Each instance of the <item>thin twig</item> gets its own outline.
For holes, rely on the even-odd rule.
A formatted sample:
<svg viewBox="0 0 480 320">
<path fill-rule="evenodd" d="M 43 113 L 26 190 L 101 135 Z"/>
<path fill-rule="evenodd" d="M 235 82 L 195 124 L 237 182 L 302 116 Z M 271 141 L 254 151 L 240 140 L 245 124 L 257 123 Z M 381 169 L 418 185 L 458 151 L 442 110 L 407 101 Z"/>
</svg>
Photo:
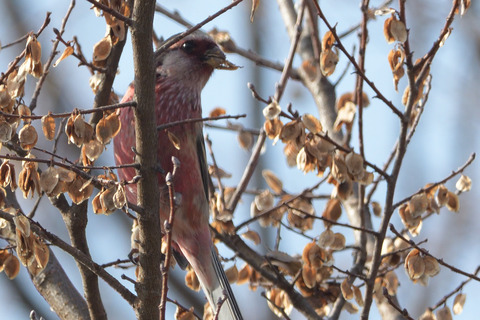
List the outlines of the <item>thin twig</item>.
<svg viewBox="0 0 480 320">
<path fill-rule="evenodd" d="M 136 107 L 136 101 L 130 101 L 128 102 L 121 103 L 110 105 L 104 106 L 93 109 L 81 110 L 77 109 L 73 112 L 80 114 L 89 114 L 94 113 L 100 111 L 106 111 L 113 110 L 121 108 L 130 107 Z M 31 116 L 6 113 L 0 110 L 0 115 L 9 118 L 16 118 L 34 120 L 39 120 L 44 116 L 40 115 L 29 115 Z M 64 113 L 59 113 L 55 114 L 51 113 L 49 114 L 54 118 L 61 118 L 70 117 L 72 114 L 72 112 L 68 112 Z"/>
<path fill-rule="evenodd" d="M 106 13 L 107 13 L 124 22 L 129 26 L 133 25 L 133 20 L 128 17 L 127 17 L 112 9 L 108 6 L 98 1 L 94 0 L 86 0 L 91 3 L 92 3 L 92 5 L 100 9 Z"/>
<path fill-rule="evenodd" d="M 161 125 L 157 126 L 157 130 L 163 130 L 176 126 L 191 123 L 210 121 L 220 120 L 227 119 L 234 119 L 245 118 L 247 114 L 242 114 L 238 115 L 227 115 L 215 117 L 195 118 L 190 119 L 186 119 L 178 121 L 171 122 Z"/>
<path fill-rule="evenodd" d="M 158 56 L 167 50 L 171 46 L 175 43 L 203 27 L 206 24 L 210 22 L 219 16 L 241 3 L 244 0 L 235 0 L 230 4 L 215 13 L 194 26 L 176 36 L 175 36 L 164 42 L 160 48 L 156 52 L 156 56 Z M 90 1 L 95 1 L 93 0 L 87 0 Z"/>
<path fill-rule="evenodd" d="M 167 297 L 168 287 L 168 281 L 169 269 L 171 261 L 172 241 L 172 233 L 174 224 L 175 212 L 175 192 L 173 183 L 176 172 L 179 166 L 179 162 L 172 157 L 173 167 L 173 171 L 168 173 L 165 180 L 166 184 L 168 188 L 169 196 L 169 202 L 170 208 L 168 221 L 165 222 L 164 227 L 166 235 L 166 246 L 165 259 L 161 267 L 162 275 L 162 288 L 160 306 L 159 306 L 161 317 L 160 315 L 160 319 L 165 319 Z"/>
</svg>

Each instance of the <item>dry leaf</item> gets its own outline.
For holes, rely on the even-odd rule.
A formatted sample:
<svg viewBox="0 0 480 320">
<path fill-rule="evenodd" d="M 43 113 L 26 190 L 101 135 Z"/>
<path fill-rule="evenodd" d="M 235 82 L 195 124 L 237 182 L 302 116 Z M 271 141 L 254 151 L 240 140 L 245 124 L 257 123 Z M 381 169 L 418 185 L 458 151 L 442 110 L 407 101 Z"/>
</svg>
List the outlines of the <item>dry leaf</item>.
<svg viewBox="0 0 480 320">
<path fill-rule="evenodd" d="M 74 50 L 73 46 L 67 46 L 60 57 L 57 59 L 53 65 L 53 67 L 55 67 L 63 60 L 69 56 L 73 54 Z"/>
<path fill-rule="evenodd" d="M 255 13 L 258 8 L 259 4 L 260 4 L 260 0 L 252 0 L 252 3 L 250 17 L 250 21 L 253 22 Z"/>
</svg>

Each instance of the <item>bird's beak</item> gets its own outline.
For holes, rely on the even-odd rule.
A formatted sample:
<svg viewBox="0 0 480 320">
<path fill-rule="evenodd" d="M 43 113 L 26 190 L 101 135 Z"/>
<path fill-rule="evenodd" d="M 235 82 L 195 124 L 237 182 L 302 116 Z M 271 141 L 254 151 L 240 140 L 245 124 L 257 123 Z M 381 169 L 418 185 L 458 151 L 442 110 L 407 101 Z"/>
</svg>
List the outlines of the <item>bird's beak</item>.
<svg viewBox="0 0 480 320">
<path fill-rule="evenodd" d="M 235 65 L 227 60 L 225 55 L 218 46 L 216 46 L 206 51 L 204 56 L 205 58 L 205 63 L 206 63 L 215 69 L 231 70 L 235 70 L 239 67 Z"/>
</svg>

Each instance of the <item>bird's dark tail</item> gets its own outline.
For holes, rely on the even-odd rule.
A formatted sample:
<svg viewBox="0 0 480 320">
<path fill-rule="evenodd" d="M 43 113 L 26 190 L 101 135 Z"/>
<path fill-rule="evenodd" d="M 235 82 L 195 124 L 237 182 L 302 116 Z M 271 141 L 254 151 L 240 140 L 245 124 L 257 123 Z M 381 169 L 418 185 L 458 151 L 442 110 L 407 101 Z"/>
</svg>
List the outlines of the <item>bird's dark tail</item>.
<svg viewBox="0 0 480 320">
<path fill-rule="evenodd" d="M 217 304 L 212 305 L 212 309 L 214 309 L 214 312 L 219 312 L 218 320 L 242 320 L 243 318 L 234 296 L 231 288 L 222 266 L 220 262 L 217 253 L 212 245 L 211 253 L 214 270 L 217 277 L 218 282 L 218 286 L 214 288 L 212 292 L 210 292 L 211 298 L 210 300 Z M 218 309 L 218 303 L 221 303 L 220 309 Z"/>
</svg>

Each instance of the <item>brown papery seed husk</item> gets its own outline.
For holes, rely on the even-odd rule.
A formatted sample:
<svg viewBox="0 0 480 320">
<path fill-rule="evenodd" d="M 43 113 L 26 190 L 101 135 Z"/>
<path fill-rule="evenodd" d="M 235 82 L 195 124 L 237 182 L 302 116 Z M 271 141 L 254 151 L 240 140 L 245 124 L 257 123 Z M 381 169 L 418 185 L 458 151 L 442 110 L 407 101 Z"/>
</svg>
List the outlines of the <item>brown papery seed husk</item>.
<svg viewBox="0 0 480 320">
<path fill-rule="evenodd" d="M 50 141 L 54 139 L 56 126 L 55 121 L 51 113 L 49 113 L 41 118 L 42 128 L 45 138 Z"/>
</svg>

